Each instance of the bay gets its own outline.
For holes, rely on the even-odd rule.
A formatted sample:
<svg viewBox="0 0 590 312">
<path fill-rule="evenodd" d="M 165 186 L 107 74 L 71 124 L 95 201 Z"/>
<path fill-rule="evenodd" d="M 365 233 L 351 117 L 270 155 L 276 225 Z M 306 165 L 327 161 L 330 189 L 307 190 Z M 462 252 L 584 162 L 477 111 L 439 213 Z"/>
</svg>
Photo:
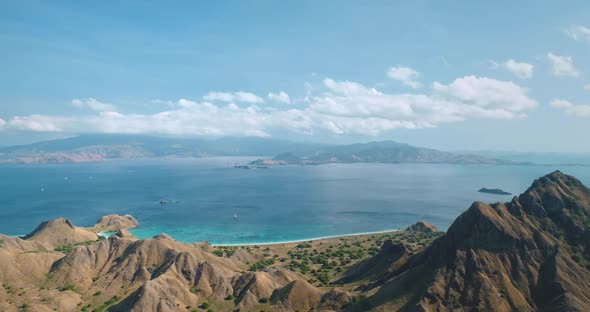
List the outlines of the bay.
<svg viewBox="0 0 590 312">
<path fill-rule="evenodd" d="M 113 160 L 97 163 L 58 164 L 0 164 L 0 233 L 11 235 L 22 235 L 31 231 L 42 221 L 58 217 L 67 217 L 79 226 L 91 226 L 100 216 L 112 213 L 134 215 L 142 225 L 131 232 L 142 239 L 165 233 L 184 242 L 205 241 L 216 244 L 253 244 L 302 240 L 323 237 L 401 229 L 420 220 L 429 221 L 444 231 L 459 214 L 467 209 L 473 201 L 496 202 L 509 201 L 512 197 L 477 192 L 481 187 L 500 188 L 514 194 L 524 192 L 534 179 L 558 169 L 575 176 L 587 185 L 590 185 L 590 166 L 531 165 L 462 165 L 440 164 L 337 164 L 313 166 L 287 166 L 253 170 L 237 169 L 225 164 L 229 162 L 245 163 L 256 158 L 226 158 Z M 166 200 L 169 204 L 161 205 L 160 200 Z"/>
</svg>

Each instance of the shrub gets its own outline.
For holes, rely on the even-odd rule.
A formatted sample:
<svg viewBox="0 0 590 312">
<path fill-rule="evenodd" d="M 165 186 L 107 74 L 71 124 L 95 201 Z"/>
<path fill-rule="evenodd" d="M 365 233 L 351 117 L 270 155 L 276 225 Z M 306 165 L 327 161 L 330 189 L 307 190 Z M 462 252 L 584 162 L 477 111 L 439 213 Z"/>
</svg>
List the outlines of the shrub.
<svg viewBox="0 0 590 312">
<path fill-rule="evenodd" d="M 72 284 L 68 284 L 60 288 L 59 289 L 60 292 L 68 291 L 69 289 L 69 291 L 78 292 L 78 291 L 74 285 Z"/>
</svg>

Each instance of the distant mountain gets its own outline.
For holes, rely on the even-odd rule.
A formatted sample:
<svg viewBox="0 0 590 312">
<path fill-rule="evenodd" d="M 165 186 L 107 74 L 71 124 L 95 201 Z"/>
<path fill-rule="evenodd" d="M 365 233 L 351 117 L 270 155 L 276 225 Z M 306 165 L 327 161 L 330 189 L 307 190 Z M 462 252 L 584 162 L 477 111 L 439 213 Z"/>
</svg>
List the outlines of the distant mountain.
<svg viewBox="0 0 590 312">
<path fill-rule="evenodd" d="M 386 141 L 343 145 L 333 145 L 290 141 L 267 138 L 244 138 L 228 137 L 215 139 L 163 137 L 140 135 L 110 135 L 87 135 L 64 139 L 47 141 L 25 145 L 0 148 L 0 162 L 39 163 L 91 162 L 109 159 L 127 159 L 151 157 L 194 157 L 278 155 L 271 159 L 262 159 L 254 162 L 253 165 L 285 165 L 289 164 L 308 165 L 331 163 L 352 163 L 356 162 L 375 163 L 446 163 L 469 164 L 504 164 L 512 162 L 483 156 L 457 154 L 390 141 Z"/>
<path fill-rule="evenodd" d="M 239 138 L 229 137 L 216 139 L 159 137 L 140 135 L 85 135 L 71 138 L 41 142 L 25 145 L 0 148 L 0 162 L 43 163 L 84 162 L 98 161 L 106 159 L 127 158 L 162 157 L 196 157 L 219 156 L 250 156 L 271 155 L 279 153 L 285 150 L 306 150 L 312 148 L 318 148 L 324 145 L 309 143 L 303 143 L 265 138 Z"/>
<path fill-rule="evenodd" d="M 254 161 L 251 165 L 282 165 L 286 164 L 307 165 L 312 165 L 332 163 L 442 163 L 465 164 L 509 164 L 514 163 L 509 161 L 477 155 L 456 154 L 432 149 L 413 146 L 408 144 L 391 141 L 381 141 L 379 142 L 359 143 L 350 145 L 326 146 L 311 150 L 302 150 L 282 153 L 269 160 L 265 159 Z"/>
</svg>

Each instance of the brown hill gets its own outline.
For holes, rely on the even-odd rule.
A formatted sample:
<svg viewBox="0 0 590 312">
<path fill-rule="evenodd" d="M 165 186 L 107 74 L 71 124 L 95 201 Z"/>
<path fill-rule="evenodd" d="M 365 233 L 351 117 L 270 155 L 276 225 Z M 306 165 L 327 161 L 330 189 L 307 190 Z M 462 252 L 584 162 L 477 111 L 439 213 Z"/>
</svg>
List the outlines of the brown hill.
<svg viewBox="0 0 590 312">
<path fill-rule="evenodd" d="M 435 241 L 421 253 L 415 256 L 404 266 L 388 275 L 386 281 L 374 287 L 375 293 L 354 306 L 350 310 L 396 310 L 441 311 L 464 310 L 517 311 L 587 311 L 590 306 L 590 275 L 588 263 L 588 236 L 590 208 L 590 190 L 577 180 L 560 172 L 555 172 L 535 181 L 525 193 L 508 203 L 490 205 L 479 202 L 475 203 L 453 223 L 446 234 Z"/>
<path fill-rule="evenodd" d="M 421 232 L 428 233 L 438 232 L 438 229 L 433 225 L 427 222 L 423 221 L 420 221 L 408 227 L 406 230 L 407 231 Z"/>
<path fill-rule="evenodd" d="M 23 239 L 46 244 L 48 246 L 56 247 L 61 245 L 72 244 L 76 244 L 91 241 L 95 241 L 99 238 L 97 234 L 89 230 L 74 226 L 69 219 L 61 218 L 60 218 L 42 222 L 34 231 L 24 237 Z"/>
<path fill-rule="evenodd" d="M 128 214 L 123 216 L 115 214 L 111 214 L 101 217 L 99 220 L 94 226 L 88 229 L 94 232 L 109 231 L 117 231 L 117 230 L 134 228 L 139 226 L 139 222 L 132 216 Z"/>
</svg>

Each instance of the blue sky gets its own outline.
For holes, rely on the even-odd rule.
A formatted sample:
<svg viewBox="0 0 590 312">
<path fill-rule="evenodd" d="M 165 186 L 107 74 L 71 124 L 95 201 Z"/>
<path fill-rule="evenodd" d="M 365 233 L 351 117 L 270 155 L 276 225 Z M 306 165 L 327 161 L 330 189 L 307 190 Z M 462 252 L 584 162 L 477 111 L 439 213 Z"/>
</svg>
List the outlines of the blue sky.
<svg viewBox="0 0 590 312">
<path fill-rule="evenodd" d="M 590 76 L 590 5 L 585 1 L 493 1 L 414 1 L 407 3 L 393 1 L 195 1 L 168 3 L 143 1 L 102 1 L 93 3 L 78 1 L 5 1 L 0 4 L 0 86 L 0 146 L 87 133 L 137 133 L 190 136 L 266 136 L 308 141 L 351 142 L 391 139 L 441 149 L 590 152 Z"/>
</svg>

